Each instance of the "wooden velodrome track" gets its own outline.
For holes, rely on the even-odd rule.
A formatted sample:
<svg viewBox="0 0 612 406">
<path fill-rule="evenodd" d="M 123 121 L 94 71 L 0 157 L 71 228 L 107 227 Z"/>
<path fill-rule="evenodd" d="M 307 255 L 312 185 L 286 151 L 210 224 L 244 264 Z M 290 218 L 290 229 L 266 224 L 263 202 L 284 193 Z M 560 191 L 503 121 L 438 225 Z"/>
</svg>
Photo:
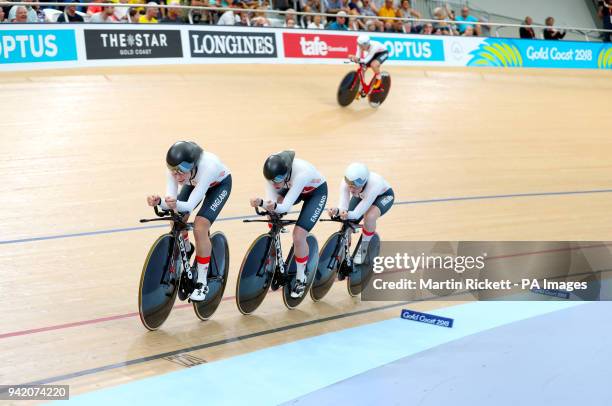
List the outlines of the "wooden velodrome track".
<svg viewBox="0 0 612 406">
<path fill-rule="evenodd" d="M 180 303 L 159 332 L 147 332 L 137 316 L 137 288 L 143 261 L 151 243 L 163 229 L 142 229 L 137 219 L 152 216 L 144 196 L 165 191 L 164 156 L 169 145 L 179 139 L 192 139 L 221 157 L 233 171 L 234 189 L 221 218 L 251 215 L 247 198 L 263 194 L 261 164 L 269 153 L 290 147 L 321 170 L 330 182 L 330 201 L 335 203 L 342 170 L 352 160 L 361 160 L 391 181 L 398 203 L 380 223 L 379 231 L 385 240 L 505 240 L 609 240 L 612 227 L 612 141 L 611 76 L 610 72 L 461 70 L 388 67 L 394 83 L 387 102 L 376 111 L 362 102 L 342 110 L 335 103 L 335 89 L 347 66 L 284 66 L 243 65 L 96 69 L 0 75 L 3 113 L 0 123 L 0 181 L 4 209 L 0 218 L 0 362 L 0 384 L 39 382 L 71 383 L 71 395 L 183 368 L 170 354 L 186 354 L 208 362 L 313 335 L 398 316 L 400 308 L 384 303 L 363 303 L 347 296 L 344 283 L 337 283 L 323 302 L 314 304 L 308 298 L 298 310 L 287 311 L 279 295 L 272 292 L 254 316 L 240 316 L 234 302 L 236 272 L 249 242 L 266 227 L 237 220 L 218 221 L 213 228 L 225 232 L 230 242 L 231 263 L 226 298 L 211 321 L 198 322 L 190 306 Z M 321 223 L 314 231 L 321 245 L 335 226 Z M 429 309 L 447 303 L 420 303 L 414 308 Z M 578 194 L 546 194 L 585 191 Z"/>
</svg>

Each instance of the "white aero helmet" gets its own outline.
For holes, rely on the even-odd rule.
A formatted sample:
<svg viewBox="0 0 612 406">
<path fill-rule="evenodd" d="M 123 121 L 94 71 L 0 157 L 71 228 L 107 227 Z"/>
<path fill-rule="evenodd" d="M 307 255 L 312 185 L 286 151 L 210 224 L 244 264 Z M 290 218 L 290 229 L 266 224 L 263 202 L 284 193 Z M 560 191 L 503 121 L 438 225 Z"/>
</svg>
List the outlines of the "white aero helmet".
<svg viewBox="0 0 612 406">
<path fill-rule="evenodd" d="M 352 163 L 346 169 L 344 178 L 346 183 L 350 186 L 359 188 L 363 187 L 368 180 L 369 176 L 369 170 L 365 164 L 361 163 Z"/>
<path fill-rule="evenodd" d="M 359 46 L 369 46 L 370 42 L 370 38 L 368 35 L 364 34 L 360 34 L 358 37 L 357 42 Z"/>
</svg>

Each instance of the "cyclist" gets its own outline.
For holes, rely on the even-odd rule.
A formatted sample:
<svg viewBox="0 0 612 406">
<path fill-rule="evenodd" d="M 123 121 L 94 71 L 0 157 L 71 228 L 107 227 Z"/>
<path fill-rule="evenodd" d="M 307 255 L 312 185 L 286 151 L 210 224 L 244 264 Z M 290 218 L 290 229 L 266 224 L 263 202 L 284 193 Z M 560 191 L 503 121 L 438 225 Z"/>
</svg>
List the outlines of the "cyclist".
<svg viewBox="0 0 612 406">
<path fill-rule="evenodd" d="M 370 37 L 366 34 L 359 34 L 357 41 L 360 55 L 349 55 L 349 59 L 353 62 L 363 64 L 372 69 L 374 73 L 375 82 L 370 91 L 371 92 L 381 86 L 382 82 L 380 70 L 381 65 L 385 62 L 388 57 L 388 50 L 383 44 L 377 41 L 370 40 Z"/>
<path fill-rule="evenodd" d="M 208 291 L 207 276 L 211 252 L 211 244 L 209 236 L 210 227 L 222 210 L 230 195 L 232 186 L 232 178 L 229 170 L 220 160 L 217 156 L 204 150 L 194 142 L 186 141 L 179 141 L 172 145 L 165 156 L 168 169 L 166 194 L 164 199 L 157 195 L 148 196 L 147 201 L 150 206 L 160 205 L 163 210 L 170 209 L 180 213 L 185 213 L 185 221 L 201 202 L 203 202 L 196 216 L 193 229 L 196 242 L 195 248 L 197 268 L 197 278 L 196 287 L 190 296 L 191 301 L 203 301 Z M 191 258 L 194 248 L 188 240 L 188 234 L 186 230 L 183 234 Z"/>
<path fill-rule="evenodd" d="M 306 239 L 307 235 L 317 222 L 324 209 L 327 198 L 327 184 L 324 178 L 313 165 L 306 161 L 295 157 L 295 151 L 282 151 L 268 157 L 264 163 L 263 172 L 266 182 L 267 201 L 261 198 L 250 198 L 251 207 L 261 206 L 270 212 L 281 214 L 288 212 L 295 203 L 303 202 L 298 219 L 293 231 L 294 254 L 297 267 L 296 283 L 291 293 L 292 298 L 301 297 L 304 293 L 306 286 L 307 276 L 305 272 L 309 251 Z"/>
<path fill-rule="evenodd" d="M 361 243 L 353 259 L 355 264 L 361 264 L 365 262 L 369 242 L 375 233 L 377 220 L 391 208 L 394 200 L 394 191 L 382 176 L 374 172 L 370 172 L 367 166 L 362 163 L 352 163 L 346 169 L 343 180 L 340 186 L 340 195 L 338 207 L 328 209 L 328 214 L 332 217 L 338 216 L 344 220 L 364 220 Z"/>
</svg>

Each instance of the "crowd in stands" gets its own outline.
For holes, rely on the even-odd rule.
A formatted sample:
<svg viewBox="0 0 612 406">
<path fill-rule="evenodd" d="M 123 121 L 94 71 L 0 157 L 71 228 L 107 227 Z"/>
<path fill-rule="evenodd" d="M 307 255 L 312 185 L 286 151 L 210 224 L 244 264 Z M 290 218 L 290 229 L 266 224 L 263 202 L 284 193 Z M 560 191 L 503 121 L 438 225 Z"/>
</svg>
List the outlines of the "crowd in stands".
<svg viewBox="0 0 612 406">
<path fill-rule="evenodd" d="M 17 23 L 55 21 L 59 22 L 128 23 L 179 23 L 254 26 L 258 27 L 277 26 L 296 28 L 390 32 L 435 35 L 474 36 L 490 35 L 488 23 L 475 17 L 467 6 L 462 7 L 457 14 L 448 4 L 433 9 L 433 22 L 421 22 L 396 19 L 422 19 L 423 15 L 412 7 L 411 0 L 189 0 L 147 0 L 150 7 L 138 7 L 145 0 L 89 0 L 96 3 L 117 3 L 128 4 L 132 7 L 95 6 L 81 7 L 70 6 L 62 7 L 45 7 L 45 0 L 34 6 L 16 6 L 0 8 L 0 22 L 13 22 Z M 548 17 L 545 22 L 548 27 L 541 32 L 544 39 L 561 40 L 567 33 L 554 28 L 554 17 Z M 612 29 L 612 0 L 601 0 L 599 12 L 606 28 Z M 536 32 L 532 27 L 533 21 L 531 17 L 526 17 L 519 31 L 520 38 L 536 38 Z M 157 8 L 158 3 L 173 6 L 183 5 L 227 8 L 231 10 L 188 10 L 177 8 Z M 295 11 L 304 12 L 336 14 L 333 18 L 299 15 Z M 287 12 L 279 18 L 272 17 L 279 15 L 267 12 L 270 8 Z M 610 41 L 610 33 L 603 39 Z"/>
</svg>

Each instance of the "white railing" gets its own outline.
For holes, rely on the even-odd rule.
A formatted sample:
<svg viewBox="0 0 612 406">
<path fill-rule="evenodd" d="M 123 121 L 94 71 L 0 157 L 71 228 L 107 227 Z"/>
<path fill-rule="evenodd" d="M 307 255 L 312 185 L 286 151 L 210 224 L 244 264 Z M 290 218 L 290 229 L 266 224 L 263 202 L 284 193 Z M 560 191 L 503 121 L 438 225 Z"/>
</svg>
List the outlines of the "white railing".
<svg viewBox="0 0 612 406">
<path fill-rule="evenodd" d="M 13 6 L 43 6 L 47 7 L 52 6 L 64 7 L 68 6 L 83 7 L 93 6 L 100 7 L 156 8 L 161 9 L 175 9 L 186 10 L 189 16 L 194 10 L 213 12 L 220 12 L 231 11 L 235 13 L 246 13 L 250 14 L 257 13 L 298 16 L 316 16 L 336 18 L 337 14 L 308 12 L 284 11 L 269 9 L 237 8 L 202 6 L 166 5 L 154 4 L 156 5 L 119 3 L 79 3 L 47 2 L 43 3 L 27 1 L 14 2 L 0 1 L 0 7 Z M 591 37 L 587 34 L 597 33 L 612 32 L 612 30 L 593 28 L 566 26 L 552 26 L 538 25 L 534 24 L 530 26 L 522 24 L 506 23 L 484 22 L 471 22 L 467 24 L 479 25 L 489 27 L 495 27 L 495 34 L 499 37 L 499 31 L 503 28 L 514 28 L 518 30 L 521 27 L 530 27 L 534 29 L 540 29 L 553 28 L 559 30 L 578 32 L 584 34 L 585 40 L 590 41 Z M 451 25 L 456 25 L 460 23 L 453 20 L 438 20 L 440 19 L 387 17 L 375 16 L 353 15 L 348 15 L 346 19 L 382 20 L 401 21 L 407 23 L 429 23 L 434 24 L 445 23 Z M 193 23 L 193 19 L 191 17 L 188 22 Z"/>
</svg>

